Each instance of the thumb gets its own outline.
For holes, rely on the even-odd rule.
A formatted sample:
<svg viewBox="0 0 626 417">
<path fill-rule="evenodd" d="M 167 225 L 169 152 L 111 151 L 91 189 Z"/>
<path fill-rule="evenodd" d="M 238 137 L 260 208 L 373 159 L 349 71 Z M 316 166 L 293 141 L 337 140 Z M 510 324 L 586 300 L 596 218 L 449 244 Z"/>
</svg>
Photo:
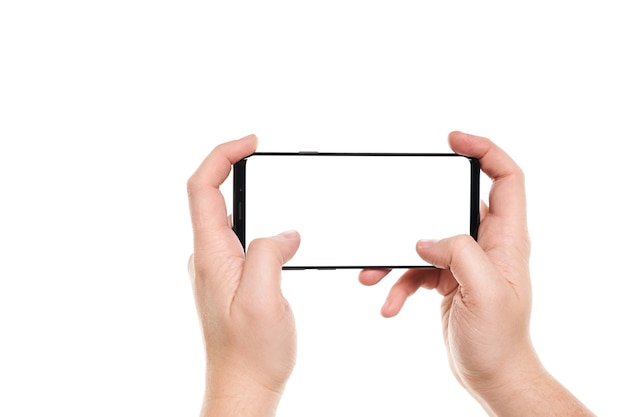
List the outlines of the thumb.
<svg viewBox="0 0 626 417">
<path fill-rule="evenodd" d="M 422 240 L 418 241 L 416 248 L 420 257 L 437 268 L 449 270 L 461 288 L 462 296 L 469 301 L 473 299 L 479 300 L 483 297 L 488 297 L 490 292 L 494 291 L 494 283 L 498 282 L 498 272 L 485 253 L 475 240 L 468 235 L 460 235 L 436 241 L 430 240 Z"/>
<path fill-rule="evenodd" d="M 255 299 L 261 299 L 271 301 L 275 301 L 275 297 L 282 296 L 280 288 L 282 266 L 294 256 L 300 244 L 300 235 L 295 231 L 288 231 L 273 237 L 255 239 L 250 243 L 247 251 L 245 263 L 239 289 L 242 294 L 250 295 Z"/>
</svg>

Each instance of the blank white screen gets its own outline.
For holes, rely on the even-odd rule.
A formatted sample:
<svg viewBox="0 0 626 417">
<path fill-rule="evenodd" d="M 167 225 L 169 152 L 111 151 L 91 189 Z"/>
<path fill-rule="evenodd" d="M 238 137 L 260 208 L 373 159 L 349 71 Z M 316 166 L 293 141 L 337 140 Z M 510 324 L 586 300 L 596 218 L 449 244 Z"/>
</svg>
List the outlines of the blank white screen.
<svg viewBox="0 0 626 417">
<path fill-rule="evenodd" d="M 415 243 L 421 238 L 436 239 L 470 232 L 471 165 L 469 159 L 459 156 L 414 156 L 252 155 L 246 162 L 246 246 L 254 238 L 274 235 L 285 230 L 297 230 L 301 235 L 301 245 L 295 256 L 285 265 L 293 267 L 341 267 L 428 266 L 415 252 Z"/>
</svg>

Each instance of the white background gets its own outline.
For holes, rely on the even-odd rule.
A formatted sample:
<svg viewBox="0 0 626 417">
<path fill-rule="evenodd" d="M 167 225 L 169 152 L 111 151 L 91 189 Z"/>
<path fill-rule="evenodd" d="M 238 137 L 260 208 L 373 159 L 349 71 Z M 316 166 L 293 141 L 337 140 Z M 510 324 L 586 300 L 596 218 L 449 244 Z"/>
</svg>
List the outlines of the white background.
<svg viewBox="0 0 626 417">
<path fill-rule="evenodd" d="M 331 267 L 340 266 L 430 266 L 417 255 L 415 248 L 416 241 L 421 238 L 439 239 L 454 235 L 470 233 L 471 162 L 465 157 L 433 156 L 365 156 L 283 155 L 279 156 L 253 155 L 247 159 L 245 166 L 245 237 L 246 245 L 256 237 L 271 236 L 278 230 L 298 230 L 302 239 L 296 253 L 285 266 Z"/>
<path fill-rule="evenodd" d="M 532 337 L 547 368 L 599 415 L 626 415 L 623 399 L 624 351 L 624 163 L 623 150 L 626 83 L 624 8 L 620 1 L 442 2 L 359 1 L 277 2 L 122 1 L 5 1 L 0 5 L 0 416 L 60 415 L 73 416 L 197 415 L 203 388 L 202 348 L 186 268 L 192 244 L 184 182 L 216 144 L 256 132 L 263 151 L 446 152 L 448 132 L 456 129 L 490 137 L 510 153 L 526 172 L 534 291 Z M 283 288 L 295 311 L 299 334 L 299 359 L 278 415 L 481 416 L 483 411 L 457 384 L 447 366 L 439 324 L 439 294 L 419 291 L 396 319 L 383 319 L 378 312 L 396 273 L 377 288 L 360 287 L 355 271 L 285 272 Z"/>
</svg>

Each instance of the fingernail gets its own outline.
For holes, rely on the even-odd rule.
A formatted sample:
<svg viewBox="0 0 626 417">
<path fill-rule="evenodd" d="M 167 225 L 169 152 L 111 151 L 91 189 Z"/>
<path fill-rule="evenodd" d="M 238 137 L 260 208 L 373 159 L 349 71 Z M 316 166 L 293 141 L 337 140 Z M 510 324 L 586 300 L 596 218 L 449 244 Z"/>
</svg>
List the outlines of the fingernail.
<svg viewBox="0 0 626 417">
<path fill-rule="evenodd" d="M 419 249 L 427 249 L 431 247 L 436 243 L 437 243 L 437 240 L 431 239 L 423 239 L 418 241 L 417 245 Z"/>
<path fill-rule="evenodd" d="M 279 234 L 278 236 L 282 238 L 289 239 L 295 239 L 299 237 L 299 233 L 298 232 L 294 230 L 289 230 L 291 231 L 286 231 Z"/>
</svg>

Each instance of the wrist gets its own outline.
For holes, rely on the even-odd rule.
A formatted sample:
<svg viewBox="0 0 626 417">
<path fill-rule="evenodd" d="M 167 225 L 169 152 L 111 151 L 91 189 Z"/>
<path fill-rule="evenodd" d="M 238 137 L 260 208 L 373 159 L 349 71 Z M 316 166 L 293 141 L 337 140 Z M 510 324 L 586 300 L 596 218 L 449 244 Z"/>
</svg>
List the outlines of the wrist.
<svg viewBox="0 0 626 417">
<path fill-rule="evenodd" d="M 282 395 L 283 387 L 276 388 L 267 386 L 260 382 L 255 380 L 252 375 L 240 374 L 230 372 L 214 373 L 208 373 L 201 417 L 274 417 Z"/>
<path fill-rule="evenodd" d="M 489 389 L 475 392 L 479 401 L 491 416 L 525 417 L 531 415 L 538 417 L 558 416 L 587 417 L 595 415 L 545 369 L 535 355 L 533 360 L 523 363 L 518 363 L 507 372 L 502 374 L 499 385 L 494 383 Z"/>
<path fill-rule="evenodd" d="M 534 372 L 529 372 L 511 383 L 492 392 L 487 396 L 482 397 L 481 403 L 487 412 L 492 416 L 523 417 L 530 415 L 538 417 L 564 416 L 577 417 L 591 417 L 595 415 L 547 371 L 542 366 Z"/>
<path fill-rule="evenodd" d="M 467 387 L 470 392 L 483 406 L 492 415 L 512 415 L 505 410 L 519 409 L 524 411 L 527 400 L 533 397 L 533 393 L 548 380 L 552 379 L 551 375 L 544 368 L 535 352 L 531 349 L 523 354 L 512 355 L 510 361 L 504 365 L 498 367 L 498 371 Z"/>
<path fill-rule="evenodd" d="M 228 397 L 221 397 L 205 396 L 200 417 L 274 417 L 275 415 L 279 400 L 268 396 L 258 396 L 247 394 Z"/>
<path fill-rule="evenodd" d="M 481 393 L 479 401 L 485 409 L 493 416 L 500 416 L 521 417 L 526 416 L 528 412 L 542 402 L 540 399 L 541 392 L 552 380 L 551 374 L 544 370 L 536 370 L 527 372 L 514 378 L 511 378 L 508 383 L 504 383 L 498 387 Z"/>
</svg>

